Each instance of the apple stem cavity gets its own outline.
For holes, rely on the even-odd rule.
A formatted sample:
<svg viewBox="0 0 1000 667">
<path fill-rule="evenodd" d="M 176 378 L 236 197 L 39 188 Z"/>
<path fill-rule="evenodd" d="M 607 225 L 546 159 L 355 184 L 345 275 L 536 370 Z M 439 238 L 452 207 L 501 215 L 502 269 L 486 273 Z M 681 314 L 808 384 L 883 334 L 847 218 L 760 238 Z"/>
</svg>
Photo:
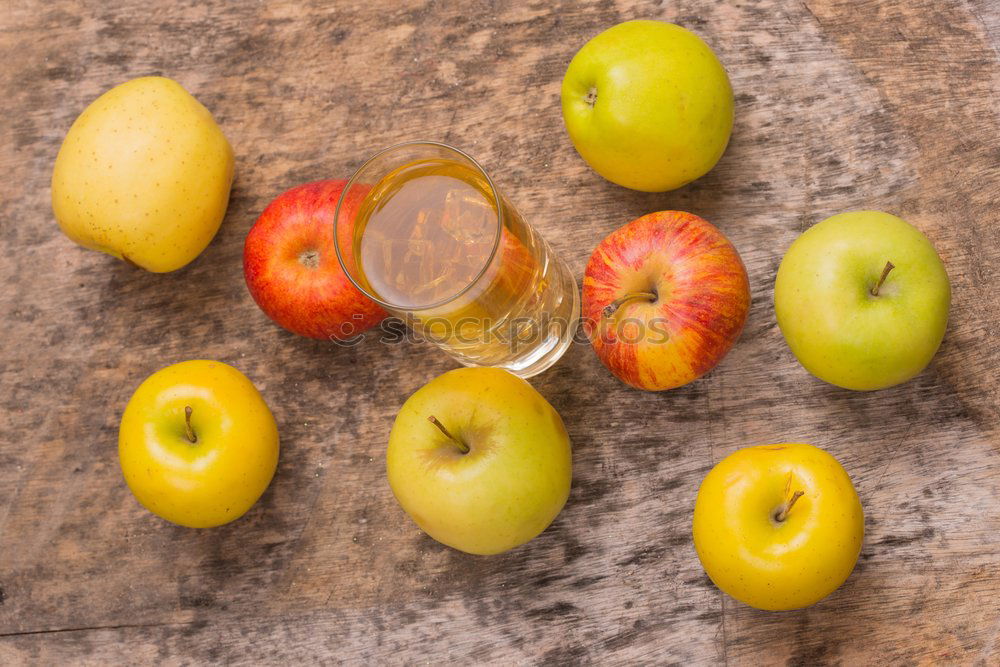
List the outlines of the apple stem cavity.
<svg viewBox="0 0 1000 667">
<path fill-rule="evenodd" d="M 591 86 L 588 91 L 586 96 L 585 96 L 584 100 L 591 108 L 595 105 L 597 97 L 597 90 L 596 86 Z"/>
<path fill-rule="evenodd" d="M 887 261 L 885 267 L 884 267 L 880 277 L 875 285 L 871 288 L 871 295 L 876 297 L 879 296 L 879 291 L 891 270 L 895 268 L 895 265 L 891 261 Z"/>
<path fill-rule="evenodd" d="M 795 491 L 791 498 L 780 507 L 774 516 L 775 521 L 779 522 L 784 522 L 793 506 L 796 502 L 804 493 L 803 491 Z"/>
<path fill-rule="evenodd" d="M 469 446 L 467 445 L 459 439 L 453 436 L 435 416 L 432 415 L 428 417 L 428 421 L 435 425 L 445 436 L 455 443 L 462 454 L 467 454 L 470 450 Z"/>
<path fill-rule="evenodd" d="M 636 292 L 627 294 L 617 299 L 603 308 L 602 313 L 604 317 L 609 318 L 624 304 L 635 299 L 644 299 L 650 302 L 655 302 L 657 298 L 657 293 L 651 292 Z"/>
<path fill-rule="evenodd" d="M 193 409 L 189 406 L 185 406 L 185 419 L 186 437 L 191 444 L 197 444 L 197 437 L 190 422 Z"/>
</svg>

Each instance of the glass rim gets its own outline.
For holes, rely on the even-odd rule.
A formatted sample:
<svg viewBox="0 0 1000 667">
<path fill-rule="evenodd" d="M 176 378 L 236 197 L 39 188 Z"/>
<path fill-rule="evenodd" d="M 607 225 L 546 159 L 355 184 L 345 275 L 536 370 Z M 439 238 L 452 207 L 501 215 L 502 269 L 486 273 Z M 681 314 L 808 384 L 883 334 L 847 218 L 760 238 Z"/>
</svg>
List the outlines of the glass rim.
<svg viewBox="0 0 1000 667">
<path fill-rule="evenodd" d="M 391 310 L 411 312 L 436 308 L 447 304 L 457 299 L 472 289 L 486 273 L 495 258 L 500 245 L 503 226 L 503 207 L 499 193 L 487 171 L 472 156 L 458 148 L 442 142 L 431 140 L 411 140 L 391 145 L 376 152 L 358 167 L 346 183 L 338 200 L 335 210 L 333 224 L 334 247 L 338 262 L 351 284 L 365 296 L 384 308 Z M 401 306 L 387 301 L 372 293 L 362 285 L 351 274 L 344 260 L 340 247 L 338 229 L 341 208 L 351 188 L 358 184 L 358 178 L 367 166 L 379 158 L 393 151 L 415 146 L 431 146 L 455 153 L 468 161 L 485 179 L 489 186 L 496 205 L 497 219 L 492 249 L 479 272 L 459 291 L 443 299 L 426 305 L 412 306 Z"/>
</svg>

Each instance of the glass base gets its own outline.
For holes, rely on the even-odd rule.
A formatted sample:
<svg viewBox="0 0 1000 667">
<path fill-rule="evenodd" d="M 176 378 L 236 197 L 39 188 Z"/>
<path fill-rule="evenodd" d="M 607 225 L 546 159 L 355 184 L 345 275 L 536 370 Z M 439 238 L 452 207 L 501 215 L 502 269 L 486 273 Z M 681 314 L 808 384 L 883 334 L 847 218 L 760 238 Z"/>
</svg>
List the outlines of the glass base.
<svg viewBox="0 0 1000 667">
<path fill-rule="evenodd" d="M 549 337 L 533 348 L 523 356 L 517 357 L 495 366 L 507 370 L 513 374 L 526 379 L 539 374 L 551 367 L 560 359 L 572 343 L 579 324 L 580 314 L 580 292 L 573 280 L 571 315 L 561 335 Z M 459 359 L 465 366 L 479 366 L 479 364 L 460 358 Z"/>
</svg>

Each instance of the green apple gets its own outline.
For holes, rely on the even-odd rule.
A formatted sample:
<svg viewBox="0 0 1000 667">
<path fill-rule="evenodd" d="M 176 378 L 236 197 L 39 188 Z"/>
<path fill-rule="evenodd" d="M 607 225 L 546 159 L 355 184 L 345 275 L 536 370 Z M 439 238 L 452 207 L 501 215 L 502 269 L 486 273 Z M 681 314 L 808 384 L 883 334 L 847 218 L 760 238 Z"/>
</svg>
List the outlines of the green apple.
<svg viewBox="0 0 1000 667">
<path fill-rule="evenodd" d="M 680 26 L 659 21 L 637 20 L 618 24 L 588 41 L 572 59 L 563 80 L 561 94 L 563 116 L 570 137 L 577 151 L 598 174 L 619 185 L 642 191 L 659 192 L 676 189 L 704 175 L 719 161 L 728 143 L 733 124 L 733 93 L 726 71 L 709 46 L 696 35 Z"/>
<path fill-rule="evenodd" d="M 878 211 L 859 211 L 838 214 L 811 227 L 792 244 L 779 266 L 774 293 L 777 322 L 793 353 L 809 372 L 830 384 L 854 390 L 876 390 L 908 381 L 923 370 L 935 355 L 945 333 L 950 303 L 950 285 L 943 263 L 929 240 L 920 231 L 898 217 Z"/>
<path fill-rule="evenodd" d="M 501 553 L 533 539 L 553 521 L 567 501 L 571 482 L 571 446 L 562 421 L 555 409 L 527 382 L 501 369 L 476 367 L 451 370 L 421 387 L 402 406 L 391 431 L 387 455 L 388 484 L 402 507 L 423 531 L 439 542 L 468 553 L 485 555 Z"/>
</svg>

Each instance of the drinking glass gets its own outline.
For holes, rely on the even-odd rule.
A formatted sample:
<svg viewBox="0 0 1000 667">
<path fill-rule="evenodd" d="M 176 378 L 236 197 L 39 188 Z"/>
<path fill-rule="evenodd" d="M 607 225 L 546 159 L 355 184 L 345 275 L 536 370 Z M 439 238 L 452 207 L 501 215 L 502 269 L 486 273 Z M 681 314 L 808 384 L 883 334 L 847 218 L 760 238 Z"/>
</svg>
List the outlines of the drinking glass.
<svg viewBox="0 0 1000 667">
<path fill-rule="evenodd" d="M 576 281 L 566 264 L 522 217 L 473 158 L 454 147 L 432 141 L 414 141 L 386 148 L 366 161 L 349 180 L 336 207 L 334 237 L 337 256 L 350 281 L 367 296 L 407 323 L 413 332 L 439 346 L 465 366 L 498 366 L 524 378 L 534 375 L 553 365 L 571 344 L 579 319 L 580 305 Z"/>
</svg>

